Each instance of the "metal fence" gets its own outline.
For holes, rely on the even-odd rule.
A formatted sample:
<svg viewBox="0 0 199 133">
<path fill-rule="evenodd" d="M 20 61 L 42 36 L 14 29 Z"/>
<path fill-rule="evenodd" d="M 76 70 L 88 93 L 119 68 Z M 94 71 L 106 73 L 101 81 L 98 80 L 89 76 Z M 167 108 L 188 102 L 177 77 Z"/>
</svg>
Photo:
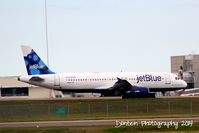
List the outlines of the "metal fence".
<svg viewBox="0 0 199 133">
<path fill-rule="evenodd" d="M 49 103 L 23 104 L 25 103 L 17 104 L 0 104 L 0 120 L 31 120 L 48 119 L 61 120 L 70 119 L 83 118 L 81 119 L 88 118 L 106 117 L 123 116 L 133 116 L 156 115 L 176 115 L 181 114 L 179 115 L 194 114 L 199 114 L 199 99 L 166 99 L 152 100 L 135 100 L 113 101 L 90 102 L 73 102 L 53 103 Z"/>
</svg>

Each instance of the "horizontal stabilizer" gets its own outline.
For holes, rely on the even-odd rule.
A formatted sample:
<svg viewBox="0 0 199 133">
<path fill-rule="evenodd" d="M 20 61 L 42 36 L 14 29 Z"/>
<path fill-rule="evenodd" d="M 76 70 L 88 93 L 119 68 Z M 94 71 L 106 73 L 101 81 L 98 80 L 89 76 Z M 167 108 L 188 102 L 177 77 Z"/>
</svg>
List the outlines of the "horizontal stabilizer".
<svg viewBox="0 0 199 133">
<path fill-rule="evenodd" d="M 43 82 L 45 80 L 43 78 L 39 77 L 31 77 L 30 80 L 31 81 Z"/>
</svg>

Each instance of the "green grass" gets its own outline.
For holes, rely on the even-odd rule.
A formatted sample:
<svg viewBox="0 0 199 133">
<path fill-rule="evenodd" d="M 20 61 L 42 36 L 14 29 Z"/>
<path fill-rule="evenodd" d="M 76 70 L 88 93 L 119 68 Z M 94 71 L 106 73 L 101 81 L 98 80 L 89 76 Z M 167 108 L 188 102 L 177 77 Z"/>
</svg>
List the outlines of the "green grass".
<svg viewBox="0 0 199 133">
<path fill-rule="evenodd" d="M 173 117 L 178 115 L 183 117 L 188 116 L 199 116 L 199 98 L 184 98 L 162 99 L 156 99 L 150 98 L 148 99 L 127 99 L 123 100 L 119 99 L 92 99 L 70 100 L 61 100 L 63 99 L 55 100 L 26 100 L 20 101 L 22 100 L 12 101 L 0 101 L 0 121 L 29 121 L 62 120 L 71 120 L 90 119 L 94 119 L 127 118 L 153 118 L 157 116 L 166 117 Z M 64 109 L 65 114 L 61 115 L 55 112 L 60 108 Z"/>
<path fill-rule="evenodd" d="M 197 133 L 199 130 L 199 123 L 194 123 L 192 127 L 188 126 L 189 127 L 182 126 L 180 125 L 177 130 L 173 127 L 168 128 L 163 126 L 164 127 L 159 128 L 156 126 L 140 126 L 142 125 L 136 126 L 131 126 L 125 127 L 115 128 L 115 126 L 86 126 L 68 127 L 41 127 L 23 128 L 0 128 L 0 133 L 75 133 L 73 132 L 78 133 L 133 133 L 131 132 L 142 133 L 144 132 L 149 133 L 180 133 Z"/>
</svg>

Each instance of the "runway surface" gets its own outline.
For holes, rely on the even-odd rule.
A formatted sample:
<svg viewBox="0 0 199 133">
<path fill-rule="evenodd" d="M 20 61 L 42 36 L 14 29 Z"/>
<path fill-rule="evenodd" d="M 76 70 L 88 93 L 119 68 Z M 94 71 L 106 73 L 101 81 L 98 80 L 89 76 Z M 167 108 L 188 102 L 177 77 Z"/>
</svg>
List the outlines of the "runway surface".
<svg viewBox="0 0 199 133">
<path fill-rule="evenodd" d="M 121 99 L 122 101 L 122 97 L 71 97 L 57 98 L 58 99 L 52 98 L 10 98 L 10 97 L 8 98 L 0 97 L 0 100 L 3 101 L 10 101 L 17 100 L 15 101 L 29 100 L 58 100 L 56 101 L 63 100 L 108 100 Z M 175 98 L 198 98 L 199 96 L 156 96 L 156 98 L 167 99 L 172 98 L 170 99 Z"/>
<path fill-rule="evenodd" d="M 172 122 L 179 122 L 177 123 L 184 122 L 199 122 L 199 117 L 194 117 L 192 118 L 164 118 L 146 119 L 120 119 L 102 120 L 83 120 L 65 121 L 51 121 L 33 122 L 4 122 L 0 123 L 0 128 L 6 128 L 23 127 L 42 127 L 59 126 L 83 126 L 100 125 L 111 125 L 116 126 L 117 124 L 121 124 L 120 122 L 128 123 L 131 122 L 136 122 L 140 123 L 144 121 L 147 122 Z"/>
</svg>

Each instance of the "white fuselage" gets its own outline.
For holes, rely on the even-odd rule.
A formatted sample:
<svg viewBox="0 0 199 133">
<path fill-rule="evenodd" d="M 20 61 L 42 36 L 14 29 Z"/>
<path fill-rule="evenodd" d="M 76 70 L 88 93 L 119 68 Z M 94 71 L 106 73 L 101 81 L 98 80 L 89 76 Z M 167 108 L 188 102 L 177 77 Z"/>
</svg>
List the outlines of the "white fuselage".
<svg viewBox="0 0 199 133">
<path fill-rule="evenodd" d="M 112 86 L 117 82 L 118 78 L 127 80 L 132 86 L 141 87 L 146 87 L 154 91 L 164 91 L 181 89 L 186 88 L 187 85 L 185 81 L 178 79 L 177 76 L 171 73 L 165 73 L 159 72 L 161 73 L 151 72 L 139 72 L 141 73 L 135 72 L 121 72 L 119 73 L 69 73 L 63 74 L 65 73 L 55 74 L 31 75 L 23 76 L 19 77 L 19 80 L 34 85 L 50 88 L 54 89 L 73 90 L 89 90 L 87 89 L 95 90 L 99 90 L 106 89 Z M 41 82 L 29 80 L 33 77 L 38 77 L 44 80 L 40 81 Z"/>
</svg>

